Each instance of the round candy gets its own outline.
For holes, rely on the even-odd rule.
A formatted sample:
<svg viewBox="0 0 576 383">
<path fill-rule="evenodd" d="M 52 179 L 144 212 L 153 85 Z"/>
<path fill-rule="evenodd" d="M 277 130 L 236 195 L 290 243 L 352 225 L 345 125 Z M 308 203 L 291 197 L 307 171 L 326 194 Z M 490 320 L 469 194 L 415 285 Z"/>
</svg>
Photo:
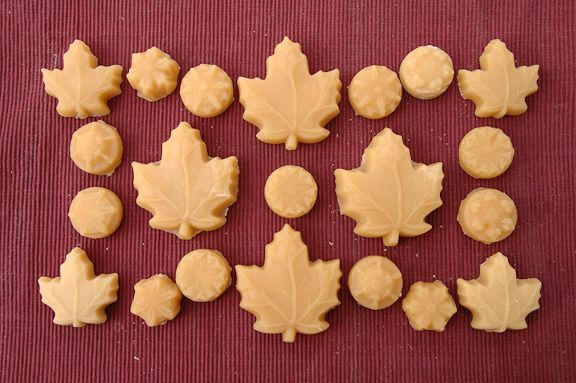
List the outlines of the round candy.
<svg viewBox="0 0 576 383">
<path fill-rule="evenodd" d="M 183 295 L 193 301 L 200 302 L 212 301 L 219 297 L 231 284 L 231 269 L 225 257 L 219 251 L 204 249 L 199 249 L 186 254 L 180 261 L 176 270 L 176 283 Z"/>
<path fill-rule="evenodd" d="M 361 70 L 356 74 L 352 80 L 348 89 L 349 100 L 356 114 L 369 119 L 377 119 L 385 117 L 395 111 L 399 104 L 402 96 L 402 86 L 395 72 L 384 66 L 380 66 L 372 65 Z"/>
<path fill-rule="evenodd" d="M 416 98 L 424 100 L 432 99 L 442 94 L 448 87 L 452 81 L 454 74 L 452 60 L 446 52 L 437 47 L 428 45 L 429 46 L 421 46 L 411 51 L 403 60 L 400 67 L 400 80 L 405 90 L 411 95 Z"/>
<path fill-rule="evenodd" d="M 133 89 L 137 91 L 138 96 L 152 102 L 159 100 L 168 96 L 174 91 L 177 85 L 178 76 L 180 68 L 176 61 L 157 47 L 153 47 L 145 51 L 132 54 L 132 61 L 130 69 L 126 77 Z"/>
<path fill-rule="evenodd" d="M 500 241 L 509 236 L 515 228 L 517 220 L 517 211 L 513 200 L 507 195 L 499 190 L 487 188 L 477 188 L 468 194 L 468 196 L 461 202 L 457 219 L 464 233 L 469 236 L 478 241 L 488 244 Z"/>
<path fill-rule="evenodd" d="M 180 90 L 180 96 L 186 108 L 192 113 L 200 117 L 214 117 L 224 112 L 233 101 L 233 87 L 232 80 L 224 70 L 215 65 L 206 64 L 202 64 L 189 70 L 182 80 Z"/>
<path fill-rule="evenodd" d="M 286 165 L 277 169 L 271 173 L 266 182 L 264 192 L 266 201 L 271 210 L 280 216 L 287 218 L 295 218 L 300 217 L 309 212 L 313 207 L 316 201 L 317 195 L 317 185 L 312 175 L 302 167 L 290 165 Z"/>
<path fill-rule="evenodd" d="M 68 215 L 75 230 L 80 234 L 85 237 L 96 239 L 106 237 L 114 233 L 120 224 L 122 219 L 123 211 L 121 201 L 115 193 L 107 189 L 100 187 L 92 187 L 79 191 L 71 203 Z"/>
<path fill-rule="evenodd" d="M 116 129 L 103 121 L 96 121 L 85 125 L 78 129 L 72 136 L 70 147 L 70 156 L 77 167 L 88 173 L 98 175 L 106 175 L 110 176 L 121 161 L 123 150 L 122 140 Z"/>
<path fill-rule="evenodd" d="M 473 129 L 464 136 L 459 147 L 459 163 L 463 170 L 472 177 L 485 179 L 497 177 L 506 171 L 511 165 L 514 155 L 514 149 L 510 139 L 501 129 L 485 126 Z"/>
<path fill-rule="evenodd" d="M 356 262 L 349 273 L 348 284 L 351 293 L 355 300 L 361 305 L 367 308 L 374 310 L 382 309 L 388 307 L 398 300 L 401 295 L 402 287 L 402 276 L 400 271 L 394 263 L 386 257 L 373 255 L 362 258 Z"/>
</svg>

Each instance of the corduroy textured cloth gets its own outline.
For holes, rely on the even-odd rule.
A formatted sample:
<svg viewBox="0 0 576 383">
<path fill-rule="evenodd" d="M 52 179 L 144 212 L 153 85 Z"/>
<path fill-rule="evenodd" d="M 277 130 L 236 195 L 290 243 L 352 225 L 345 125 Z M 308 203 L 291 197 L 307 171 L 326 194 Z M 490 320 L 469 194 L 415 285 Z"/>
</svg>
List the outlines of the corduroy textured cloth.
<svg viewBox="0 0 576 383">
<path fill-rule="evenodd" d="M 575 123 L 576 7 L 571 0 L 496 1 L 291 1 L 59 1 L 4 1 L 0 7 L 1 76 L 0 185 L 0 381 L 113 382 L 117 381 L 256 382 L 480 381 L 495 382 L 567 382 L 576 380 L 576 332 L 573 321 L 576 310 Z M 111 178 L 82 173 L 68 157 L 71 133 L 92 119 L 61 118 L 56 112 L 56 100 L 44 93 L 40 68 L 62 67 L 62 55 L 76 37 L 87 43 L 102 65 L 121 64 L 126 75 L 132 53 L 157 45 L 181 64 L 181 76 L 200 63 L 215 63 L 227 71 L 232 78 L 265 76 L 265 61 L 285 34 L 301 44 L 313 71 L 339 68 L 343 85 L 340 115 L 327 125 L 332 134 L 322 143 L 301 146 L 294 152 L 256 140 L 256 128 L 242 120 L 242 107 L 237 101 L 222 115 L 212 119 L 198 119 L 185 109 L 177 92 L 155 104 L 139 99 L 124 79 L 121 95 L 109 102 L 112 113 L 102 119 L 119 129 L 125 148 L 122 164 Z M 183 302 L 181 314 L 167 325 L 150 329 L 129 312 L 135 282 L 158 272 L 173 276 L 181 256 L 198 247 L 219 249 L 232 264 L 263 264 L 265 246 L 286 221 L 301 232 L 313 259 L 340 259 L 343 271 L 341 305 L 327 315 L 331 328 L 315 336 L 298 335 L 295 344 L 283 344 L 280 335 L 265 335 L 252 330 L 254 317 L 238 307 L 240 296 L 233 286 L 215 303 Z M 399 302 L 385 310 L 371 311 L 357 305 L 347 290 L 346 279 L 352 264 L 365 255 L 382 254 L 393 260 L 404 274 L 404 295 L 413 281 L 441 279 L 456 298 L 456 278 L 476 278 L 483 259 L 499 250 L 508 256 L 519 278 L 537 277 L 543 282 L 541 308 L 528 317 L 529 329 L 495 334 L 471 329 L 471 314 L 461 306 L 443 333 L 417 332 L 410 327 Z M 473 103 L 461 98 L 455 81 L 444 95 L 431 101 L 419 101 L 405 94 L 398 109 L 388 118 L 372 121 L 355 116 L 346 96 L 346 87 L 357 70 L 376 63 L 397 71 L 403 56 L 418 45 L 435 44 L 450 54 L 456 68 L 476 69 L 484 47 L 492 38 L 501 38 L 515 55 L 518 65 L 540 64 L 539 92 L 529 97 L 527 113 L 498 120 L 475 118 Z M 434 230 L 415 238 L 401 238 L 397 247 L 385 248 L 381 240 L 361 238 L 353 234 L 354 221 L 339 214 L 333 172 L 336 168 L 355 168 L 372 137 L 386 126 L 403 135 L 415 162 L 444 162 L 443 206 L 427 218 Z M 187 121 L 200 130 L 212 156 L 237 155 L 241 172 L 238 200 L 228 211 L 228 223 L 222 228 L 185 241 L 147 226 L 150 214 L 136 205 L 130 161 L 152 162 L 160 159 L 161 145 L 180 121 Z M 86 249 L 98 273 L 118 272 L 120 281 L 119 300 L 107 309 L 107 323 L 78 329 L 53 325 L 53 312 L 40 301 L 37 278 L 57 275 L 65 256 L 75 245 Z M 501 189 L 517 203 L 519 219 L 516 231 L 504 241 L 487 247 L 463 235 L 456 220 L 458 205 L 471 189 L 482 186 Z M 492 180 L 473 180 L 458 167 L 457 151 L 460 138 L 472 128 L 485 125 L 501 128 L 510 136 L 517 152 L 513 164 L 504 175 Z M 311 171 L 319 186 L 318 202 L 310 214 L 290 222 L 273 214 L 264 203 L 263 186 L 271 171 L 284 164 L 297 164 Z M 78 236 L 67 219 L 68 206 L 79 189 L 99 185 L 115 191 L 124 203 L 124 220 L 118 231 L 108 239 L 92 240 Z"/>
</svg>

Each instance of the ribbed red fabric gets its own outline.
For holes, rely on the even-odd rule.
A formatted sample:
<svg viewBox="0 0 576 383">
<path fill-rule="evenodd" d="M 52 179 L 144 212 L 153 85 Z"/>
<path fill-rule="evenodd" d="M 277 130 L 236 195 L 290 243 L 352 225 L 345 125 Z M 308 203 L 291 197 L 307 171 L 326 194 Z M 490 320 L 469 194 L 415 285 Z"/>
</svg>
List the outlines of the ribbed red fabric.
<svg viewBox="0 0 576 383">
<path fill-rule="evenodd" d="M 371 381 L 410 382 L 567 382 L 576 380 L 576 333 L 572 319 L 576 313 L 575 136 L 576 7 L 572 0 L 398 1 L 164 1 L 5 1 L 0 6 L 1 79 L 0 180 L 0 381 L 113 382 L 120 381 L 205 382 L 367 382 Z M 121 94 L 110 102 L 112 113 L 102 119 L 118 128 L 125 144 L 123 163 L 111 178 L 89 175 L 77 169 L 68 156 L 72 132 L 87 122 L 58 116 L 55 99 L 44 93 L 40 68 L 62 67 L 62 55 L 76 37 L 86 42 L 103 65 L 121 64 L 127 73 L 131 54 L 155 45 L 169 53 L 182 67 L 182 75 L 199 63 L 215 63 L 232 76 L 265 76 L 265 60 L 285 34 L 301 44 L 313 71 L 339 68 L 343 84 L 341 114 L 327 125 L 332 134 L 320 144 L 301 146 L 294 153 L 256 140 L 256 128 L 242 120 L 242 107 L 237 101 L 220 117 L 202 120 L 187 112 L 176 93 L 157 103 L 147 103 L 124 81 Z M 129 312 L 134 282 L 159 272 L 173 276 L 179 259 L 194 248 L 218 248 L 232 264 L 263 264 L 265 246 L 286 221 L 301 232 L 313 259 L 340 259 L 344 273 L 340 306 L 329 314 L 330 329 L 315 336 L 298 335 L 295 344 L 283 344 L 280 335 L 266 335 L 252 331 L 253 316 L 238 307 L 240 296 L 233 287 L 214 303 L 183 302 L 181 315 L 167 325 L 150 329 Z M 455 279 L 477 277 L 479 263 L 498 250 L 507 255 L 520 278 L 537 277 L 543 282 L 541 309 L 529 316 L 527 330 L 493 334 L 471 329 L 469 312 L 460 306 L 444 333 L 413 332 L 398 303 L 376 313 L 358 306 L 348 293 L 345 279 L 355 260 L 370 254 L 387 255 L 398 265 L 404 275 L 404 294 L 414 281 L 441 279 L 455 296 Z M 346 97 L 346 87 L 357 70 L 375 63 L 397 70 L 405 54 L 418 45 L 435 44 L 450 54 L 456 68 L 476 69 L 485 44 L 500 37 L 514 53 L 518 64 L 540 64 L 539 92 L 528 98 L 529 111 L 521 116 L 496 120 L 475 118 L 473 104 L 459 96 L 456 80 L 442 97 L 424 102 L 405 95 L 396 113 L 378 122 L 355 117 Z M 352 219 L 340 216 L 334 189 L 334 169 L 358 167 L 362 152 L 374 135 L 386 126 L 403 135 L 415 162 L 444 162 L 443 206 L 429 217 L 433 231 L 413 239 L 402 238 L 397 247 L 385 248 L 380 240 L 354 236 Z M 148 227 L 149 213 L 136 206 L 130 161 L 149 162 L 160 159 L 161 144 L 181 120 L 199 128 L 212 156 L 238 156 L 241 173 L 238 202 L 230 209 L 225 227 L 186 241 Z M 109 308 L 106 324 L 76 329 L 52 324 L 53 312 L 40 301 L 37 277 L 59 275 L 59 264 L 75 245 L 86 249 L 98 273 L 118 272 L 120 279 L 119 300 Z M 517 229 L 508 239 L 488 247 L 463 235 L 456 220 L 458 205 L 470 190 L 478 186 L 496 187 L 513 197 L 520 213 Z M 473 180 L 458 167 L 457 150 L 461 137 L 472 128 L 484 125 L 499 127 L 511 137 L 517 153 L 509 172 L 493 180 Z M 319 186 L 318 203 L 310 214 L 290 222 L 273 214 L 264 203 L 263 188 L 267 175 L 283 164 L 297 164 L 311 171 Z M 90 186 L 108 187 L 119 195 L 125 208 L 124 222 L 114 236 L 98 240 L 84 239 L 73 230 L 66 215 L 75 192 Z"/>
</svg>

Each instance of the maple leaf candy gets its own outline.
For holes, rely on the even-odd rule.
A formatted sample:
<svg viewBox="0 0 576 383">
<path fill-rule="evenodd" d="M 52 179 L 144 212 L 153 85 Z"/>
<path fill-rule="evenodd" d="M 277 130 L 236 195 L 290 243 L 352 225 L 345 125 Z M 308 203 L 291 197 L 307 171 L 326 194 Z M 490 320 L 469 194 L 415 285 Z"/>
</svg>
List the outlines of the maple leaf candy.
<svg viewBox="0 0 576 383">
<path fill-rule="evenodd" d="M 362 156 L 361 167 L 351 170 L 337 169 L 335 173 L 336 181 L 336 192 L 341 213 L 357 221 L 354 231 L 357 235 L 368 237 L 382 237 L 385 246 L 397 246 L 399 236 L 411 237 L 423 234 L 433 227 L 423 219 L 430 213 L 442 205 L 441 194 L 443 176 L 442 163 L 427 165 L 413 162 L 408 148 L 403 144 L 401 136 L 394 133 L 387 127 L 374 137 Z"/>
<path fill-rule="evenodd" d="M 154 215 L 149 222 L 151 227 L 172 233 L 183 239 L 190 239 L 200 232 L 214 230 L 224 225 L 228 208 L 236 201 L 239 170 L 237 158 L 233 156 L 224 159 L 208 156 L 206 146 L 201 137 L 200 132 L 185 122 L 181 122 L 171 133 L 169 140 L 162 144 L 162 159 L 158 162 L 144 164 L 136 162 L 132 163 L 134 174 L 134 186 L 138 191 L 137 204 Z"/>
<path fill-rule="evenodd" d="M 63 56 L 64 64 L 63 69 L 41 69 L 45 90 L 49 95 L 58 98 L 57 112 L 64 117 L 86 118 L 92 116 L 103 116 L 111 113 L 106 101 L 121 93 L 120 85 L 122 81 L 122 69 L 121 65 L 103 66 L 98 66 L 98 60 L 92 53 L 89 47 L 82 40 L 75 40 Z"/>
<path fill-rule="evenodd" d="M 42 277 L 38 280 L 42 302 L 50 307 L 54 312 L 54 323 L 60 325 L 72 325 L 76 327 L 82 327 L 88 324 L 100 324 L 108 320 L 104 308 L 117 300 L 118 278 L 117 273 L 95 275 L 93 264 L 83 249 L 76 247 L 66 256 L 66 260 L 60 267 L 60 276 L 54 278 Z"/>
<path fill-rule="evenodd" d="M 473 328 L 490 332 L 503 332 L 507 329 L 519 330 L 527 328 L 526 316 L 540 307 L 539 302 L 541 286 L 541 281 L 535 278 L 525 279 L 517 279 L 515 269 L 511 267 L 507 257 L 499 252 L 490 257 L 480 265 L 480 274 L 477 279 L 467 280 L 459 278 L 457 282 L 457 289 L 460 304 L 470 310 L 473 316 L 471 324 Z"/>
<path fill-rule="evenodd" d="M 525 98 L 538 90 L 538 65 L 516 67 L 513 54 L 507 48 L 504 42 L 496 38 L 488 44 L 480 58 L 480 69 L 472 71 L 464 70 L 458 70 L 458 84 L 462 98 L 471 100 L 476 104 L 475 115 L 479 117 L 488 117 L 501 118 L 506 115 L 519 115 L 524 113 L 527 109 Z"/>
<path fill-rule="evenodd" d="M 340 90 L 341 86 L 338 69 L 327 72 L 320 71 L 311 76 L 309 69 L 307 57 L 302 53 L 300 44 L 296 43 L 286 37 L 275 48 L 274 54 L 267 59 L 266 64 L 267 71 L 265 79 L 256 78 L 252 79 L 238 77 L 238 84 L 241 103 L 245 110 L 243 116 L 246 121 L 255 125 L 260 130 L 257 135 L 258 140 L 271 144 L 279 144 L 284 143 L 287 150 L 295 150 L 299 143 L 317 143 L 326 138 L 331 132 L 323 127 L 339 113 Z"/>
<path fill-rule="evenodd" d="M 339 260 L 324 261 L 318 260 L 311 262 L 308 255 L 308 249 L 302 240 L 300 232 L 294 230 L 287 224 L 274 235 L 274 240 L 266 246 L 264 266 L 236 266 L 237 288 L 242 297 L 240 307 L 257 317 L 253 327 L 257 331 L 270 334 L 282 333 L 282 337 L 285 342 L 294 342 L 297 333 L 316 334 L 326 330 L 330 324 L 324 320 L 326 313 L 341 303 L 338 298 L 341 273 Z"/>
</svg>

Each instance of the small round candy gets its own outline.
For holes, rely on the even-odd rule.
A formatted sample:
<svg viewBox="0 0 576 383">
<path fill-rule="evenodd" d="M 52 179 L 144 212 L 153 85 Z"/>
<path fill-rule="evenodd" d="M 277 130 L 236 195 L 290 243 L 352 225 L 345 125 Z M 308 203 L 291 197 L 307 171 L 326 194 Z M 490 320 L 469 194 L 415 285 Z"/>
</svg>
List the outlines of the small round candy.
<svg viewBox="0 0 576 383">
<path fill-rule="evenodd" d="M 473 129 L 464 136 L 459 147 L 459 163 L 463 170 L 472 177 L 486 179 L 497 177 L 506 171 L 511 165 L 514 155 L 514 149 L 510 139 L 501 129 L 485 126 Z"/>
<path fill-rule="evenodd" d="M 182 80 L 180 88 L 180 96 L 186 108 L 192 113 L 200 117 L 214 117 L 224 112 L 233 101 L 233 87 L 232 80 L 224 70 L 215 65 L 206 64 L 202 64 L 189 70 Z"/>
<path fill-rule="evenodd" d="M 96 121 L 85 125 L 78 129 L 72 136 L 70 147 L 70 156 L 77 167 L 88 173 L 98 175 L 106 175 L 110 176 L 121 161 L 123 150 L 123 145 L 122 140 L 116 129 L 103 121 Z"/>
<path fill-rule="evenodd" d="M 105 188 L 99 187 L 92 187 L 79 191 L 71 203 L 68 215 L 75 230 L 80 234 L 85 237 L 96 239 L 106 237 L 114 233 L 120 224 L 123 216 L 123 210 L 121 202 L 117 195 L 113 192 Z"/>
<path fill-rule="evenodd" d="M 386 257 L 373 255 L 362 258 L 356 262 L 349 273 L 348 283 L 349 289 L 353 297 L 360 305 L 373 310 L 378 310 L 388 307 L 398 300 L 401 295 L 402 287 L 402 276 L 400 271 L 396 265 Z"/>
<path fill-rule="evenodd" d="M 402 96 L 402 86 L 395 72 L 384 66 L 380 66 L 372 65 L 361 70 L 356 74 L 352 80 L 348 89 L 349 100 L 356 114 L 369 119 L 377 119 L 385 117 L 395 111 L 399 104 Z"/>
<path fill-rule="evenodd" d="M 517 211 L 513 200 L 507 195 L 499 190 L 488 188 L 477 188 L 468 194 L 468 196 L 461 202 L 457 219 L 464 233 L 469 236 L 478 241 L 488 244 L 500 241 L 509 236 L 515 228 L 517 220 Z"/>
<path fill-rule="evenodd" d="M 442 94 L 448 87 L 452 81 L 454 74 L 452 61 L 449 55 L 438 47 L 427 45 L 429 46 L 421 46 L 411 51 L 403 60 L 400 67 L 400 80 L 405 90 L 411 95 L 416 98 L 424 100 L 432 99 Z"/>
<path fill-rule="evenodd" d="M 153 47 L 143 52 L 133 53 L 131 67 L 126 77 L 133 89 L 137 91 L 138 96 L 152 102 L 159 100 L 168 96 L 176 89 L 180 68 L 176 61 L 157 47 Z"/>
<path fill-rule="evenodd" d="M 176 270 L 176 283 L 184 296 L 193 301 L 200 302 L 212 301 L 219 297 L 231 284 L 231 269 L 225 257 L 219 251 L 204 249 L 199 249 L 186 254 L 180 261 Z"/>
<path fill-rule="evenodd" d="M 287 218 L 298 218 L 309 212 L 313 207 L 316 201 L 317 195 L 317 185 L 312 175 L 302 167 L 290 165 L 286 165 L 277 169 L 271 173 L 266 182 L 264 192 L 266 201 L 271 210 L 278 215 Z"/>
</svg>

